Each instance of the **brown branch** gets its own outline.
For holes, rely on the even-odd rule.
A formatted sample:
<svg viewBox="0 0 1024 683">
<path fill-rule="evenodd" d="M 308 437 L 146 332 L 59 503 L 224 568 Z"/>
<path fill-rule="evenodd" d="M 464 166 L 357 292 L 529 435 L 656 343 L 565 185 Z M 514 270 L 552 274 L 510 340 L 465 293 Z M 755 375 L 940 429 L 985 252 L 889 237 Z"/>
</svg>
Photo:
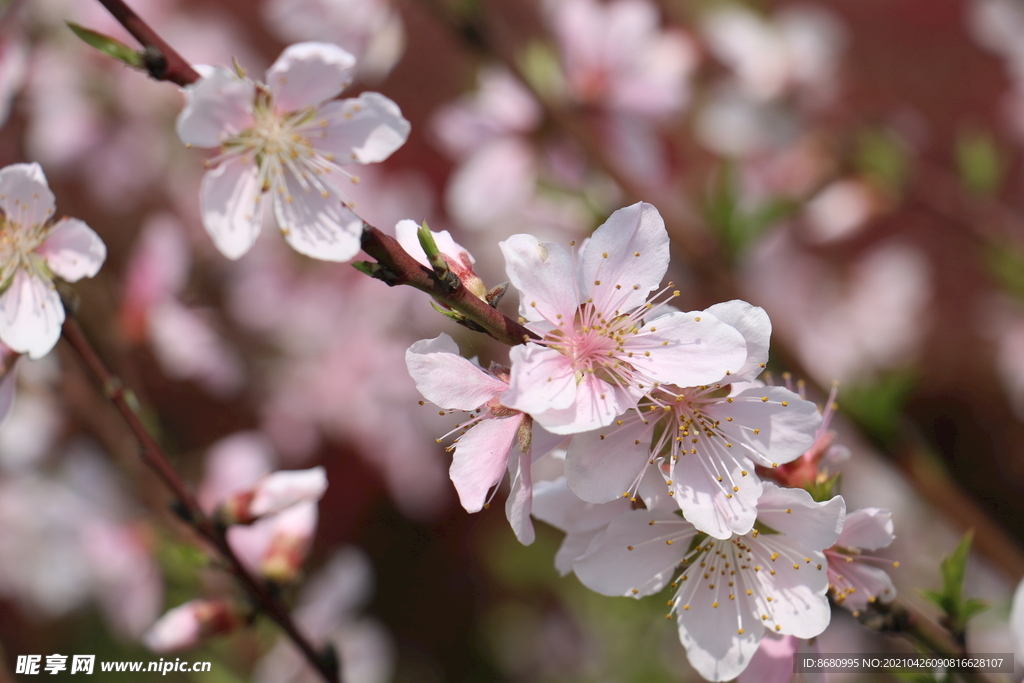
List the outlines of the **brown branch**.
<svg viewBox="0 0 1024 683">
<path fill-rule="evenodd" d="M 383 270 L 374 276 L 391 285 L 408 285 L 430 294 L 435 300 L 461 313 L 497 340 L 513 346 L 538 336 L 517 322 L 509 318 L 472 293 L 460 282 L 457 287 L 451 288 L 430 269 L 417 261 L 392 237 L 372 226 L 364 224 L 362 239 L 362 249 L 376 260 Z"/>
<path fill-rule="evenodd" d="M 136 38 L 145 49 L 144 58 L 148 72 L 154 79 L 169 81 L 183 87 L 198 80 L 200 76 L 188 62 L 172 48 L 143 20 L 121 0 L 98 0 L 131 35 Z"/>
<path fill-rule="evenodd" d="M 273 587 L 250 574 L 240 561 L 228 543 L 223 529 L 203 512 L 194 496 L 171 464 L 168 457 L 160 445 L 149 433 L 130 403 L 125 387 L 119 378 L 112 374 L 88 340 L 75 318 L 69 314 L 62 328 L 62 337 L 74 348 L 101 386 L 104 394 L 114 405 L 140 444 L 140 457 L 158 476 L 173 494 L 177 504 L 179 516 L 183 519 L 222 556 L 228 569 L 242 585 L 256 606 L 283 629 L 308 660 L 328 683 L 340 683 L 339 666 L 322 656 L 298 629 Z"/>
</svg>

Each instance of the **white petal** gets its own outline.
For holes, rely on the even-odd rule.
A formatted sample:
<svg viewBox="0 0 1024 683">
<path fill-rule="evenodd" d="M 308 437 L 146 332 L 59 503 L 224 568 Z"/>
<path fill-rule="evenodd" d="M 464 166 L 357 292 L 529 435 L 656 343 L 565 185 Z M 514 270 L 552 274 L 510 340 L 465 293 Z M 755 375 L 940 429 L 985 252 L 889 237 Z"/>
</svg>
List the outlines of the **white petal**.
<svg viewBox="0 0 1024 683">
<path fill-rule="evenodd" d="M 443 333 L 434 339 L 417 341 L 406 351 L 406 361 L 409 372 L 421 394 L 428 400 L 441 408 L 456 410 L 474 410 L 506 391 L 508 385 L 461 356 L 455 343 L 448 335 Z"/>
<path fill-rule="evenodd" d="M 295 175 L 285 173 L 286 196 L 275 194 L 274 199 L 275 216 L 288 243 L 298 252 L 320 260 L 343 262 L 352 259 L 360 250 L 363 221 L 344 204 L 345 198 L 333 183 L 327 174 L 317 176 L 322 188 L 310 186 L 303 187 Z"/>
<path fill-rule="evenodd" d="M 258 237 L 262 223 L 262 190 L 257 167 L 253 161 L 247 161 L 242 155 L 228 159 L 204 175 L 201 188 L 201 207 L 203 224 L 219 251 L 228 259 L 237 259 L 247 252 Z"/>
<path fill-rule="evenodd" d="M 574 571 L 574 562 L 584 555 L 596 537 L 603 534 L 604 529 L 596 529 L 591 531 L 566 534 L 554 558 L 555 567 L 560 576 L 566 576 Z"/>
<path fill-rule="evenodd" d="M 757 612 L 770 614 L 775 623 L 780 626 L 778 633 L 792 635 L 802 638 L 811 638 L 820 634 L 829 624 L 831 611 L 825 594 L 828 586 L 827 563 L 824 555 L 792 537 L 778 534 L 761 534 L 753 554 L 753 560 L 765 568 L 756 574 L 761 583 L 761 589 L 754 594 L 759 597 Z M 768 596 L 774 598 L 770 604 L 759 598 Z M 774 552 L 779 552 L 778 559 L 772 562 L 771 557 Z"/>
<path fill-rule="evenodd" d="M 628 361 L 659 383 L 683 386 L 696 386 L 713 383 L 742 366 L 746 357 L 746 342 L 736 329 L 703 312 L 673 312 L 655 319 L 644 326 L 638 335 L 625 338 L 624 349 L 633 354 Z"/>
<path fill-rule="evenodd" d="M 831 547 L 838 539 L 846 514 L 845 502 L 841 496 L 835 496 L 829 501 L 815 502 L 807 491 L 802 489 L 782 488 L 771 482 L 764 482 L 762 495 L 758 502 L 758 519 L 773 529 L 794 539 L 798 539 L 812 549 L 817 550 Z"/>
<path fill-rule="evenodd" d="M 517 415 L 512 417 L 483 419 L 456 441 L 454 458 L 450 470 L 450 476 L 464 508 L 469 512 L 477 512 L 483 507 L 490 489 L 500 481 L 507 467 L 510 451 L 516 443 L 516 438 L 524 417 Z"/>
<path fill-rule="evenodd" d="M 55 198 L 48 185 L 40 164 L 34 163 L 12 164 L 0 170 L 0 207 L 8 222 L 27 228 L 43 225 L 53 215 L 55 208 Z"/>
<path fill-rule="evenodd" d="M 576 387 L 575 399 L 572 405 L 564 409 L 557 408 L 533 414 L 534 419 L 546 429 L 554 434 L 574 434 L 600 428 L 611 424 L 617 416 L 635 407 L 637 399 L 625 389 L 599 379 L 594 374 L 586 374 Z"/>
<path fill-rule="evenodd" d="M 210 75 L 185 88 L 186 105 L 177 120 L 177 132 L 183 143 L 200 147 L 217 147 L 227 137 L 248 129 L 253 125 L 252 109 L 256 87 L 251 80 L 238 78 L 232 71 L 221 67 L 214 69 Z"/>
<path fill-rule="evenodd" d="M 275 109 L 279 112 L 292 112 L 308 106 L 315 106 L 337 96 L 351 81 L 355 59 L 350 53 L 335 45 L 327 43 L 308 42 L 292 45 L 284 51 L 266 73 L 266 82 L 274 96 Z"/>
<path fill-rule="evenodd" d="M 771 330 L 771 322 L 765 310 L 741 300 L 733 300 L 715 305 L 705 310 L 721 321 L 737 329 L 746 340 L 747 356 L 746 362 L 739 370 L 732 373 L 731 380 L 736 381 L 752 380 L 763 371 L 764 365 L 768 361 Z"/>
<path fill-rule="evenodd" d="M 570 444 L 565 460 L 565 475 L 571 490 L 583 500 L 595 503 L 603 503 L 622 497 L 632 486 L 646 467 L 650 457 L 651 437 L 643 423 L 635 423 L 609 427 L 575 435 Z"/>
<path fill-rule="evenodd" d="M 751 530 L 757 517 L 757 503 L 763 489 L 749 461 L 737 459 L 732 453 L 706 453 L 682 455 L 675 464 L 672 474 L 673 479 L 674 498 L 685 518 L 699 530 L 715 538 L 726 539 L 735 534 L 746 534 Z"/>
<path fill-rule="evenodd" d="M 315 121 L 317 125 L 315 136 L 311 140 L 317 150 L 332 154 L 338 164 L 357 163 L 362 164 L 380 162 L 386 159 L 406 142 L 411 126 L 403 116 L 397 104 L 379 93 L 367 92 L 355 98 L 329 103 L 321 108 Z M 327 125 L 319 124 L 320 120 Z"/>
<path fill-rule="evenodd" d="M 840 605 L 852 611 L 861 611 L 866 610 L 870 602 L 876 599 L 884 603 L 890 602 L 896 598 L 897 591 L 890 577 L 883 569 L 856 560 L 835 568 L 844 577 L 845 581 L 856 587 L 856 591 L 846 594 Z"/>
<path fill-rule="evenodd" d="M 15 273 L 8 289 L 0 298 L 0 340 L 15 351 L 28 354 L 30 358 L 37 359 L 48 353 L 58 341 L 65 316 L 63 305 L 52 283 L 34 276 L 19 268 Z"/>
<path fill-rule="evenodd" d="M 764 633 L 764 626 L 752 608 L 752 600 L 741 593 L 734 601 L 724 598 L 717 601 L 717 607 L 712 606 L 715 602 L 709 591 L 703 591 L 693 596 L 688 609 L 678 608 L 678 626 L 680 641 L 686 649 L 688 661 L 708 681 L 726 681 L 734 679 L 747 668 L 758 648 L 759 643 Z"/>
<path fill-rule="evenodd" d="M 67 282 L 75 282 L 84 277 L 94 277 L 106 259 L 106 247 L 98 235 L 81 220 L 70 218 L 64 218 L 57 222 L 50 230 L 44 242 L 36 249 L 36 253 L 43 256 L 52 272 Z"/>
<path fill-rule="evenodd" d="M 686 554 L 691 540 L 696 534 L 696 529 L 676 515 L 646 510 L 629 510 L 612 521 L 602 535 L 594 539 L 586 554 L 574 562 L 574 571 L 583 584 L 602 595 L 641 597 L 660 591 L 674 576 L 677 566 Z"/>
<path fill-rule="evenodd" d="M 604 504 L 592 504 L 581 500 L 569 489 L 564 476 L 552 481 L 537 481 L 534 487 L 533 515 L 538 519 L 570 534 L 601 530 L 622 513 L 631 509 L 630 501 L 623 499 Z"/>
<path fill-rule="evenodd" d="M 598 228 L 587 242 L 580 259 L 580 291 L 589 292 L 598 310 L 627 312 L 643 304 L 650 292 L 658 287 L 667 269 L 669 260 L 669 240 L 663 220 L 655 207 L 650 204 L 639 202 L 631 206 L 617 210 Z"/>
<path fill-rule="evenodd" d="M 1014 637 L 1015 643 L 1015 650 L 1018 655 L 1024 656 L 1024 579 L 1018 585 L 1014 593 L 1012 601 L 1010 617 L 1010 627 Z"/>
<path fill-rule="evenodd" d="M 569 253 L 559 245 L 551 243 L 542 243 L 531 235 L 519 234 L 499 243 L 506 262 L 506 269 L 510 282 L 520 293 L 520 310 L 523 317 L 530 321 L 546 320 L 554 325 L 572 325 L 578 301 L 573 273 L 574 269 Z"/>
<path fill-rule="evenodd" d="M 714 408 L 716 418 L 720 421 L 720 431 L 729 439 L 740 444 L 744 444 L 745 454 L 757 463 L 766 466 L 789 462 L 806 452 L 814 442 L 816 433 L 821 424 L 821 416 L 815 405 L 783 387 L 767 386 L 746 389 L 732 397 L 732 402 L 719 402 Z M 734 418 L 730 421 L 723 418 Z"/>
<path fill-rule="evenodd" d="M 425 253 L 417 235 L 420 225 L 413 220 L 405 219 L 396 224 L 395 231 L 397 240 L 406 252 L 420 263 L 429 266 Z M 476 263 L 474 257 L 463 247 L 453 240 L 448 230 L 438 232 L 430 231 L 439 250 L 450 262 L 461 263 L 465 260 L 470 264 Z"/>
<path fill-rule="evenodd" d="M 892 516 L 890 511 L 877 508 L 864 508 L 852 512 L 847 515 L 837 544 L 845 547 L 872 550 L 888 546 L 894 540 Z"/>
</svg>

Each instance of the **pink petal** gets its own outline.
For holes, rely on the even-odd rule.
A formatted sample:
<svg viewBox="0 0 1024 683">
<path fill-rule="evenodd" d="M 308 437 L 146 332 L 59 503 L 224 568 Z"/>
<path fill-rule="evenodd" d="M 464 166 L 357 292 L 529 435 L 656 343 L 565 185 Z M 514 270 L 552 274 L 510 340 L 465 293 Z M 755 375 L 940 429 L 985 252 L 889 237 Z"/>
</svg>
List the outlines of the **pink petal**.
<svg viewBox="0 0 1024 683">
<path fill-rule="evenodd" d="M 292 45 L 284 51 L 266 73 L 266 82 L 274 96 L 275 109 L 279 112 L 289 112 L 316 105 L 336 97 L 351 81 L 355 57 L 338 46 L 326 43 L 307 42 Z"/>
<path fill-rule="evenodd" d="M 509 467 L 512 484 L 506 503 L 506 516 L 518 540 L 524 545 L 531 545 L 535 539 L 535 532 L 531 518 L 531 513 L 533 493 L 533 486 L 530 454 L 524 454 L 520 451 L 512 454 L 509 460 Z"/>
<path fill-rule="evenodd" d="M 212 512 L 216 505 L 230 496 L 252 488 L 260 479 L 271 471 L 274 459 L 272 446 L 266 436 L 259 432 L 241 432 L 220 439 L 211 446 L 207 455 L 204 474 L 197 496 L 202 509 L 208 513 Z"/>
<path fill-rule="evenodd" d="M 81 220 L 70 218 L 64 218 L 57 222 L 50 230 L 44 242 L 36 249 L 36 253 L 43 256 L 52 272 L 68 282 L 75 282 L 84 277 L 94 277 L 106 259 L 106 247 L 98 235 Z"/>
<path fill-rule="evenodd" d="M 58 341 L 65 317 L 63 305 L 52 283 L 19 269 L 15 273 L 8 289 L 0 297 L 0 340 L 14 351 L 28 354 L 30 358 L 37 359 L 47 354 Z"/>
<path fill-rule="evenodd" d="M 583 500 L 594 503 L 602 503 L 623 497 L 623 493 L 629 490 L 647 465 L 650 456 L 651 436 L 642 423 L 608 427 L 575 435 L 570 444 L 565 460 L 565 475 L 570 489 Z"/>
<path fill-rule="evenodd" d="M 449 180 L 445 199 L 447 211 L 459 223 L 476 230 L 490 230 L 492 224 L 520 211 L 533 202 L 538 164 L 536 152 L 528 142 L 518 137 L 503 137 L 482 144 L 455 170 Z"/>
<path fill-rule="evenodd" d="M 844 576 L 845 580 L 857 588 L 854 592 L 846 594 L 840 605 L 852 611 L 862 611 L 867 609 L 869 604 L 875 599 L 885 603 L 891 602 L 898 594 L 889 574 L 881 568 L 856 561 L 844 563 L 839 567 L 829 567 Z"/>
<path fill-rule="evenodd" d="M 343 262 L 351 259 L 359 252 L 363 225 L 363 221 L 344 204 L 345 198 L 327 173 L 317 176 L 323 189 L 310 186 L 303 187 L 296 176 L 286 172 L 285 179 L 287 195 L 274 194 L 274 211 L 281 230 L 289 244 L 300 253 L 321 260 Z"/>
<path fill-rule="evenodd" d="M 847 515 L 837 544 L 846 547 L 873 550 L 890 545 L 895 538 L 890 511 L 877 508 L 864 508 L 852 512 Z"/>
<path fill-rule="evenodd" d="M 655 207 L 646 203 L 639 203 L 617 210 L 594 233 L 586 244 L 580 259 L 580 290 L 590 293 L 598 310 L 627 312 L 645 303 L 649 294 L 659 286 L 668 266 L 669 258 L 669 240 L 663 220 Z"/>
<path fill-rule="evenodd" d="M 24 228 L 29 228 L 42 225 L 50 219 L 55 209 L 55 198 L 49 188 L 41 167 L 38 163 L 21 163 L 7 166 L 0 171 L 0 207 L 8 222 Z"/>
<path fill-rule="evenodd" d="M 250 79 L 241 79 L 230 70 L 218 67 L 208 76 L 185 88 L 186 105 L 177 120 L 177 133 L 184 144 L 200 147 L 217 147 L 226 138 L 249 128 L 253 125 L 252 110 L 256 86 Z"/>
<path fill-rule="evenodd" d="M 512 417 L 483 419 L 456 441 L 454 458 L 450 470 L 450 476 L 464 508 L 469 512 L 477 512 L 482 508 L 490 489 L 500 481 L 507 467 L 510 451 L 516 443 L 516 439 L 523 417 L 518 415 Z"/>
<path fill-rule="evenodd" d="M 427 400 L 444 409 L 461 410 L 474 410 L 508 390 L 508 385 L 459 355 L 458 347 L 448 335 L 443 333 L 434 339 L 415 342 L 406 353 L 406 363 L 418 390 Z"/>
<path fill-rule="evenodd" d="M 241 156 L 236 156 L 226 160 L 218 166 L 205 174 L 201 188 L 201 208 L 204 226 L 220 252 L 229 259 L 237 259 L 247 252 L 258 237 L 262 223 L 262 188 L 257 167 L 253 161 Z"/>
<path fill-rule="evenodd" d="M 574 270 L 571 257 L 560 245 L 541 242 L 531 235 L 520 234 L 498 243 L 506 260 L 506 269 L 510 282 L 520 293 L 520 310 L 523 317 L 531 321 L 546 320 L 552 324 L 572 325 L 577 308 L 578 296 L 574 280 Z"/>
<path fill-rule="evenodd" d="M 403 117 L 399 108 L 393 101 L 376 92 L 365 92 L 357 98 L 327 103 L 319 111 L 319 115 L 315 121 L 317 128 L 311 132 L 315 149 L 332 154 L 338 164 L 359 163 L 364 164 L 384 161 L 406 142 L 411 128 L 409 122 Z"/>
</svg>

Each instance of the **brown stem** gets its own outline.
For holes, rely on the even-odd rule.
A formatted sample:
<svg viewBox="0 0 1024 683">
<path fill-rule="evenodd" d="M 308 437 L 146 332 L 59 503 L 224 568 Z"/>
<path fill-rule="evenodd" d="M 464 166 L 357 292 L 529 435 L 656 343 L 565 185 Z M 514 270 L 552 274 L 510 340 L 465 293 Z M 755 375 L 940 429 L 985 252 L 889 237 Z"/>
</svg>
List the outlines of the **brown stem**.
<svg viewBox="0 0 1024 683">
<path fill-rule="evenodd" d="M 198 80 L 200 76 L 187 61 L 165 42 L 155 31 L 121 0 L 98 0 L 130 34 L 136 38 L 146 50 L 146 65 L 151 76 L 156 79 L 169 81 L 183 87 Z"/>
<path fill-rule="evenodd" d="M 111 373 L 90 343 L 76 320 L 69 314 L 62 328 L 62 336 L 74 348 L 101 386 L 105 394 L 115 406 L 140 444 L 140 457 L 154 471 L 173 494 L 179 507 L 179 513 L 201 537 L 211 544 L 226 562 L 227 568 L 243 586 L 255 605 L 283 629 L 327 683 L 341 683 L 338 668 L 318 653 L 310 642 L 298 629 L 284 605 L 271 587 L 248 572 L 227 542 L 223 529 L 206 516 L 193 495 L 172 465 L 164 450 L 149 433 L 129 401 L 127 393 L 120 379 Z"/>
<path fill-rule="evenodd" d="M 456 288 L 450 288 L 428 268 L 417 261 L 393 238 L 372 226 L 364 224 L 362 239 L 362 249 L 376 260 L 385 269 L 377 277 L 392 285 L 409 285 L 429 294 L 436 300 L 463 314 L 497 340 L 512 346 L 517 345 L 537 336 L 517 322 L 509 318 L 472 293 L 460 282 Z"/>
</svg>

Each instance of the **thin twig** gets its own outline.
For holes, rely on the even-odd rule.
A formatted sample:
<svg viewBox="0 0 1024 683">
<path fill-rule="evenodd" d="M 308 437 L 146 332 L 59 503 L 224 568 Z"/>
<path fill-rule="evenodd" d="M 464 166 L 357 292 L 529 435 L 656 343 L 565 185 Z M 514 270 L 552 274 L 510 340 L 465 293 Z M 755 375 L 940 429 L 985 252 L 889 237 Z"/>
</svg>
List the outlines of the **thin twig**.
<svg viewBox="0 0 1024 683">
<path fill-rule="evenodd" d="M 172 82 L 183 87 L 198 80 L 200 76 L 189 63 L 163 40 L 152 28 L 121 0 L 98 0 L 131 35 L 135 37 L 146 50 L 147 69 L 153 78 Z"/>
<path fill-rule="evenodd" d="M 228 570 L 237 578 L 258 608 L 280 626 L 328 683 L 340 683 L 339 668 L 319 654 L 310 642 L 298 629 L 285 606 L 271 586 L 253 576 L 242 564 L 228 543 L 222 529 L 202 511 L 196 499 L 174 468 L 161 446 L 149 433 L 129 401 L 123 383 L 110 371 L 92 346 L 75 318 L 69 314 L 62 328 L 62 337 L 74 348 L 101 386 L 105 395 L 114 405 L 140 444 L 140 457 L 160 478 L 175 496 L 179 514 L 199 535 L 211 544 L 226 562 Z"/>
</svg>

